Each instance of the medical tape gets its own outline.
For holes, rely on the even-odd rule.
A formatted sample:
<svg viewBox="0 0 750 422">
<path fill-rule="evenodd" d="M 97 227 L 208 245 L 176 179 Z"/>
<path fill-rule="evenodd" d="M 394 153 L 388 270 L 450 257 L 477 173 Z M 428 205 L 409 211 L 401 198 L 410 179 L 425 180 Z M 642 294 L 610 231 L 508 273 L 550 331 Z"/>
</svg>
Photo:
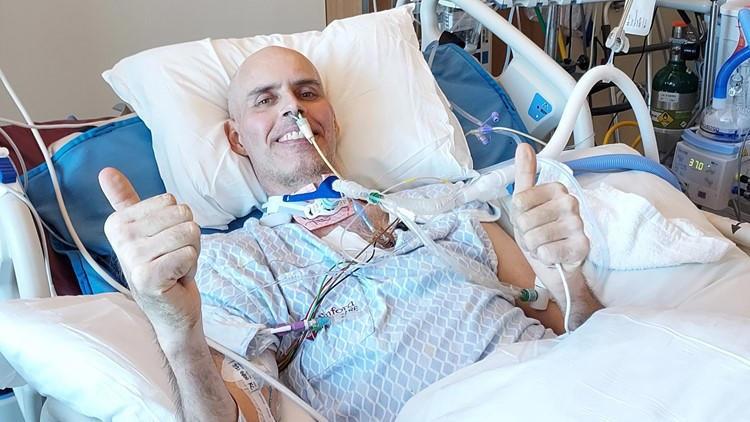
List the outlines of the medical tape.
<svg viewBox="0 0 750 422">
<path fill-rule="evenodd" d="M 255 379 L 242 365 L 231 359 L 225 357 L 222 366 L 221 375 L 225 381 L 233 383 L 238 386 L 251 401 L 256 409 L 260 422 L 273 422 L 275 421 L 268 402 L 262 393 L 261 386 Z"/>
</svg>

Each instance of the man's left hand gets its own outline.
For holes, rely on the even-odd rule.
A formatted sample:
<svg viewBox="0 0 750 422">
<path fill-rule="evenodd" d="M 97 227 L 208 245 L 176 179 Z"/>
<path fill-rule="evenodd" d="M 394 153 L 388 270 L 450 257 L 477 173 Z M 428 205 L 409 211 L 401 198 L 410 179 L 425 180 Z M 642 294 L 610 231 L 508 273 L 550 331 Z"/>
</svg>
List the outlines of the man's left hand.
<svg viewBox="0 0 750 422">
<path fill-rule="evenodd" d="M 516 211 L 515 226 L 516 241 L 521 248 L 546 265 L 562 264 L 567 268 L 578 267 L 588 255 L 590 248 L 589 241 L 585 234 L 577 199 L 568 192 L 564 185 L 557 183 L 551 183 L 535 186 L 537 165 L 536 157 L 530 145 L 523 144 L 516 149 L 515 188 L 512 202 Z"/>
</svg>

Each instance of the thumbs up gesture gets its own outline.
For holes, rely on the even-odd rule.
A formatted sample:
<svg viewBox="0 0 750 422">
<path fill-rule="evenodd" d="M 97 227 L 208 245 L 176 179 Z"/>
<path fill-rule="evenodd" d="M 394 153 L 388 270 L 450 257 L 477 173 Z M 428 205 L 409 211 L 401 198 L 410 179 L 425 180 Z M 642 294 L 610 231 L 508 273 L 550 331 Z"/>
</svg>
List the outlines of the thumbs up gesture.
<svg viewBox="0 0 750 422">
<path fill-rule="evenodd" d="M 99 173 L 100 186 L 115 212 L 108 217 L 104 227 L 105 233 L 117 256 L 134 298 L 151 322 L 161 343 L 186 334 L 200 323 L 200 297 L 194 279 L 200 247 L 200 228 L 194 221 L 190 208 L 183 204 L 177 204 L 175 198 L 170 194 L 159 195 L 142 201 L 127 178 L 116 169 L 106 168 Z"/>
<path fill-rule="evenodd" d="M 589 253 L 589 241 L 584 232 L 577 199 L 569 194 L 565 186 L 559 183 L 552 183 L 535 186 L 537 167 L 536 157 L 530 146 L 523 144 L 516 151 L 515 170 L 515 189 L 512 201 L 516 211 L 515 227 L 516 233 L 516 240 L 520 247 L 545 265 L 564 264 L 567 268 L 579 266 Z"/>
</svg>

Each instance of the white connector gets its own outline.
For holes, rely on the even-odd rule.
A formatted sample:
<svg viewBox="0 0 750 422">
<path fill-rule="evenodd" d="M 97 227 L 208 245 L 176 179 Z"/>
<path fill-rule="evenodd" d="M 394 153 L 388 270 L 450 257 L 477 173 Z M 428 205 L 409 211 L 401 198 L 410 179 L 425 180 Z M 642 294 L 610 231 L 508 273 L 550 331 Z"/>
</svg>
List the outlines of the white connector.
<svg viewBox="0 0 750 422">
<path fill-rule="evenodd" d="M 307 119 L 303 115 L 299 115 L 296 120 L 296 123 L 305 138 L 312 144 L 314 144 L 314 135 Z"/>
</svg>

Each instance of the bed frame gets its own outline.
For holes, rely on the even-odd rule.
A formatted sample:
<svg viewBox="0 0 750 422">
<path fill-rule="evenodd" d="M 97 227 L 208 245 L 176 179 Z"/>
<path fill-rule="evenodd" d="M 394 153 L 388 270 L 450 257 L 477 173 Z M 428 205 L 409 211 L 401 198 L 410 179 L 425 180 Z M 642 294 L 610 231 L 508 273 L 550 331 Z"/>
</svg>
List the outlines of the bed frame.
<svg viewBox="0 0 750 422">
<path fill-rule="evenodd" d="M 566 120 L 570 121 L 568 128 L 556 131 L 560 152 L 567 142 L 572 129 L 577 148 L 586 148 L 594 146 L 594 132 L 591 114 L 587 103 L 578 109 L 565 112 L 566 104 L 577 89 L 574 79 L 536 45 L 481 0 L 452 0 L 510 46 L 515 51 L 515 58 L 499 78 L 518 109 L 531 133 L 540 136 L 545 136 L 558 126 L 563 127 Z M 46 279 L 45 266 L 35 226 L 29 211 L 21 201 L 9 194 L 0 194 L 0 301 L 15 298 L 27 299 L 50 297 Z M 437 0 L 423 0 L 421 10 L 423 47 L 439 37 L 436 15 Z M 26 421 L 40 421 L 42 397 L 26 386 L 15 391 Z M 552 112 L 537 121 L 532 119 L 526 111 L 535 103 L 537 96 L 552 105 Z M 645 144 L 649 134 L 653 139 L 653 131 L 649 121 L 641 129 Z M 646 107 L 643 99 L 638 92 L 637 98 L 628 96 L 631 104 L 639 101 Z"/>
</svg>

